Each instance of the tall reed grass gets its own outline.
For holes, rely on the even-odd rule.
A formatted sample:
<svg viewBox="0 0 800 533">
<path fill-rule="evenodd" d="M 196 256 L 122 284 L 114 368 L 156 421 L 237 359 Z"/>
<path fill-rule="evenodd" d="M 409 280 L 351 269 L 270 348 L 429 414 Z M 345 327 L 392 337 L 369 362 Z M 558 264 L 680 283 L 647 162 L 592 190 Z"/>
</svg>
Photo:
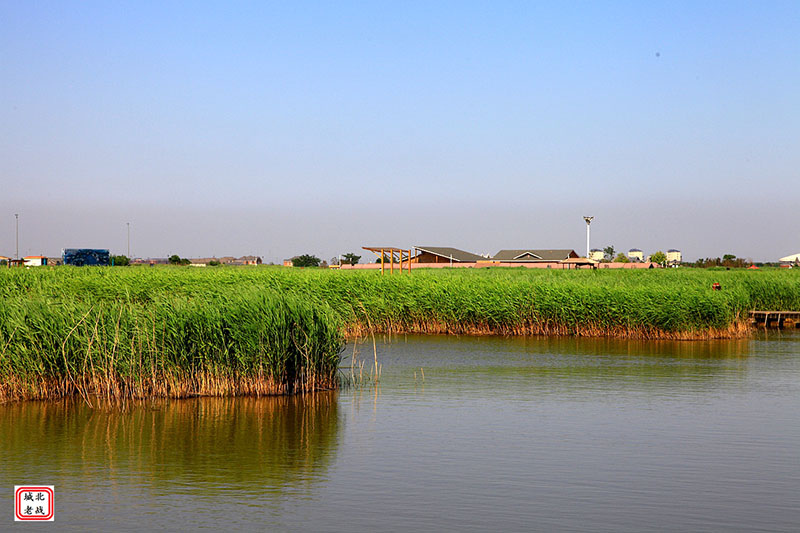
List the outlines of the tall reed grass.
<svg viewBox="0 0 800 533">
<path fill-rule="evenodd" d="M 262 267 L 202 269 L 178 268 L 56 268 L 0 270 L 0 398 L 41 398 L 75 393 L 113 397 L 181 396 L 223 394 L 272 394 L 335 387 L 343 334 L 354 336 L 372 333 L 543 334 L 685 339 L 738 337 L 748 334 L 747 313 L 751 310 L 800 310 L 800 270 L 718 271 L 687 269 L 636 271 L 556 271 L 500 268 L 419 270 L 392 276 L 373 271 L 339 271 Z M 722 284 L 721 292 L 710 289 L 713 282 Z"/>
<path fill-rule="evenodd" d="M 338 318 L 326 307 L 302 301 L 295 296 L 254 289 L 191 295 L 154 291 L 141 298 L 117 294 L 65 289 L 59 294 L 45 290 L 46 275 L 36 280 L 37 272 L 28 279 L 5 277 L 4 294 L 0 300 L 0 399 L 51 398 L 79 394 L 88 401 L 94 396 L 108 399 L 236 395 L 268 395 L 336 388 L 336 375 L 343 343 Z M 89 276 L 105 277 L 104 270 L 87 270 Z M 38 289 L 24 288 L 31 281 Z M 12 293 L 8 285 L 17 285 Z"/>
</svg>

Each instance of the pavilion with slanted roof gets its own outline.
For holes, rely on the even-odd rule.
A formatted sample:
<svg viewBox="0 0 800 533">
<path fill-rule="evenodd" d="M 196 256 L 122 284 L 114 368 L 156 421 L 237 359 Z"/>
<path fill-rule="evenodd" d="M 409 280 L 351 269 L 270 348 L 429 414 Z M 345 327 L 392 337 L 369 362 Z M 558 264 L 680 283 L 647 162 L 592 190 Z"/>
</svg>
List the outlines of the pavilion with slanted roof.
<svg viewBox="0 0 800 533">
<path fill-rule="evenodd" d="M 380 246 L 376 247 L 368 246 L 364 246 L 363 249 L 372 252 L 380 257 L 381 271 L 382 275 L 385 271 L 385 264 L 388 253 L 390 268 L 390 273 L 394 274 L 394 265 L 396 254 L 399 261 L 399 271 L 402 275 L 404 258 L 406 261 L 409 274 L 411 270 L 412 250 L 389 246 Z"/>
</svg>

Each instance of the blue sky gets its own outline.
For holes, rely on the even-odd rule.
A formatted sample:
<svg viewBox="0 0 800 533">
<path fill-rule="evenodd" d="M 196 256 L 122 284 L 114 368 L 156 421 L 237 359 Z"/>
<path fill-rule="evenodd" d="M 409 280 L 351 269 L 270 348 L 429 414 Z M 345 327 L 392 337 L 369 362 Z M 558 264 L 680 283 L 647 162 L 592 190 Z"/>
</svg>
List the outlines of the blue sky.
<svg viewBox="0 0 800 533">
<path fill-rule="evenodd" d="M 134 256 L 256 254 L 275 261 L 303 252 L 326 258 L 372 244 L 456 246 L 481 253 L 508 247 L 585 247 L 582 214 L 594 214 L 593 245 L 654 250 L 680 247 L 689 258 L 730 253 L 765 261 L 799 251 L 797 204 L 800 188 L 800 3 L 796 2 L 404 2 L 270 3 L 61 2 L 5 2 L 0 5 L 0 186 L 0 254 L 14 254 L 14 213 L 20 213 L 20 253 L 58 254 L 63 246 L 101 246 L 125 252 L 125 222 L 131 222 Z"/>
</svg>

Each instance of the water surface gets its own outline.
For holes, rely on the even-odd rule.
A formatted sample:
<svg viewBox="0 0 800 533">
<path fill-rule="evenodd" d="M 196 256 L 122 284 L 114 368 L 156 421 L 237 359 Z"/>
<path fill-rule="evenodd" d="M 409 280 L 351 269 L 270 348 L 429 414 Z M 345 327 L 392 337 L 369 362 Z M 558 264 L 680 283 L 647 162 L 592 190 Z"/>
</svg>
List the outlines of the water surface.
<svg viewBox="0 0 800 533">
<path fill-rule="evenodd" d="M 130 405 L 124 410 L 65 402 L 30 402 L 0 406 L 0 486 L 30 483 L 55 484 L 57 528 L 78 531 L 215 528 L 296 531 L 498 530 L 627 531 L 797 531 L 800 527 L 800 335 L 772 333 L 752 340 L 684 342 L 560 338 L 402 337 L 376 343 L 382 371 L 380 385 L 294 398 L 200 399 Z M 371 340 L 356 347 L 367 368 L 373 361 Z M 10 502 L 4 523 L 0 512 L 0 529 L 14 526 Z"/>
</svg>

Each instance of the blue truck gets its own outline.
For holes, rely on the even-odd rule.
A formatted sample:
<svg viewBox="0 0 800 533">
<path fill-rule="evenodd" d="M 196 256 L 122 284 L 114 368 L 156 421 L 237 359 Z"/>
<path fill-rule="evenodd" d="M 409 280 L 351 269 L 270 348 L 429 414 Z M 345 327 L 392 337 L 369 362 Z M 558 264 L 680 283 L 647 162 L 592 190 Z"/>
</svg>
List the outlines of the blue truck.
<svg viewBox="0 0 800 533">
<path fill-rule="evenodd" d="M 108 266 L 110 263 L 110 255 L 108 249 L 69 248 L 62 250 L 62 260 L 64 265 L 85 266 Z"/>
</svg>

